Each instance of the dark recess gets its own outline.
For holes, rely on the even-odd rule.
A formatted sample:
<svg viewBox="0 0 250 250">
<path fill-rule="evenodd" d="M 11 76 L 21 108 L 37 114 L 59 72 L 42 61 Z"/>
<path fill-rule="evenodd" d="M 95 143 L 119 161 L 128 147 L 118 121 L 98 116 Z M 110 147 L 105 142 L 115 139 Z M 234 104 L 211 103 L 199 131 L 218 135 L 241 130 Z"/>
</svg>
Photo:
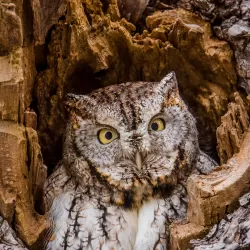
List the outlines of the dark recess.
<svg viewBox="0 0 250 250">
<path fill-rule="evenodd" d="M 87 94 L 91 92 L 96 89 L 103 87 L 102 80 L 101 80 L 106 74 L 106 70 L 102 70 L 98 72 L 94 73 L 90 66 L 83 64 L 80 63 L 75 66 L 73 73 L 68 76 L 67 85 L 64 93 L 85 94 Z"/>
<path fill-rule="evenodd" d="M 35 64 L 37 72 L 39 72 L 45 70 L 47 67 L 47 59 L 48 49 L 47 44 L 42 44 L 44 45 L 37 45 L 35 48 Z"/>
<path fill-rule="evenodd" d="M 110 1 L 108 0 L 101 0 L 102 4 L 102 9 L 104 14 L 106 14 L 107 11 L 109 7 Z"/>
<path fill-rule="evenodd" d="M 24 0 L 23 3 L 23 46 L 27 46 L 33 42 L 33 12 L 30 1 L 28 0 Z"/>
</svg>

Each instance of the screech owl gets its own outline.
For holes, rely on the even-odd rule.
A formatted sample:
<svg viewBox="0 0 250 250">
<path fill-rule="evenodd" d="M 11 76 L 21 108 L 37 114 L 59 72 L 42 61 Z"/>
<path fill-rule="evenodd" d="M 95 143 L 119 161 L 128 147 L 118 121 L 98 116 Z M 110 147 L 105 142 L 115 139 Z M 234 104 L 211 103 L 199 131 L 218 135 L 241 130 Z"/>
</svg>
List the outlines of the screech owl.
<svg viewBox="0 0 250 250">
<path fill-rule="evenodd" d="M 50 217 L 53 222 L 52 235 L 46 248 L 53 250 L 59 249 L 128 250 L 160 250 L 167 249 L 170 222 L 185 219 L 187 208 L 186 180 L 191 173 L 207 173 L 215 167 L 216 163 L 199 149 L 197 132 L 195 119 L 188 110 L 179 93 L 175 74 L 171 72 L 159 82 L 130 82 L 98 89 L 88 95 L 76 95 L 70 94 L 66 103 L 70 116 L 65 135 L 62 161 L 54 172 L 49 178 L 46 185 L 46 197 L 47 203 L 50 208 Z"/>
</svg>

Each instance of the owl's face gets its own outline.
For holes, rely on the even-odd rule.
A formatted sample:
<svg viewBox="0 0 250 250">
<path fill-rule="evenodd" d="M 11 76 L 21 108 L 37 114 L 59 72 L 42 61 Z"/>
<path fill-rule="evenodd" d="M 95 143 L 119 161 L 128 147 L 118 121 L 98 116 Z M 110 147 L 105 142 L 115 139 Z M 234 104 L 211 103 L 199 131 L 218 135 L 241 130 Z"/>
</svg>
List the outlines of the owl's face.
<svg viewBox="0 0 250 250">
<path fill-rule="evenodd" d="M 168 184 L 175 185 L 181 172 L 185 172 L 188 165 L 192 164 L 193 157 L 199 149 L 197 141 L 197 132 L 194 119 L 187 109 L 178 93 L 177 84 L 174 73 L 169 73 L 160 83 L 144 82 L 128 83 L 110 86 L 105 88 L 96 90 L 87 96 L 78 96 L 70 95 L 68 105 L 75 111 L 71 113 L 71 119 L 69 125 L 73 135 L 73 143 L 79 157 L 83 159 L 90 165 L 92 173 L 95 173 L 114 188 L 120 190 L 132 190 L 148 186 L 155 187 Z"/>
</svg>

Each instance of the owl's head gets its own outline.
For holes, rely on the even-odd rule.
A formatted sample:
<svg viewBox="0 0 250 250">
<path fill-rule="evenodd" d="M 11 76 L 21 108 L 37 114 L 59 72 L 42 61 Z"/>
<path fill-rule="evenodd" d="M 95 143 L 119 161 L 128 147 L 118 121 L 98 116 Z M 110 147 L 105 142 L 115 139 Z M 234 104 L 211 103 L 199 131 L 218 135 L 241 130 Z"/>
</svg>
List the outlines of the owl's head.
<svg viewBox="0 0 250 250">
<path fill-rule="evenodd" d="M 70 114 L 70 120 L 68 126 L 64 150 L 65 161 L 72 161 L 78 158 L 87 163 L 91 170 L 91 175 L 98 175 L 98 179 L 108 183 L 113 189 L 133 191 L 139 188 L 150 187 L 155 188 L 165 185 L 176 185 L 179 179 L 185 178 L 185 174 L 190 170 L 199 150 L 195 120 L 179 95 L 177 83 L 174 73 L 170 73 L 159 82 L 133 82 L 110 86 L 97 90 L 88 95 L 78 95 L 69 94 L 67 104 Z M 79 178 L 84 171 L 79 167 L 72 170 Z"/>
</svg>

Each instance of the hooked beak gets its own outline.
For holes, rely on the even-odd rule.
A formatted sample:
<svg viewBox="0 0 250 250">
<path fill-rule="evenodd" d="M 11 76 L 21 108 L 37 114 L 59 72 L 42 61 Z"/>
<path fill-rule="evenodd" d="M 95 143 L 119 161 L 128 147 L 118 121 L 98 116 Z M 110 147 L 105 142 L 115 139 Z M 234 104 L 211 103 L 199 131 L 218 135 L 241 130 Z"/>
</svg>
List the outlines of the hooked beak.
<svg viewBox="0 0 250 250">
<path fill-rule="evenodd" d="M 135 161 L 138 168 L 139 169 L 143 168 L 142 167 L 142 158 L 141 154 L 137 151 L 135 157 Z"/>
</svg>

